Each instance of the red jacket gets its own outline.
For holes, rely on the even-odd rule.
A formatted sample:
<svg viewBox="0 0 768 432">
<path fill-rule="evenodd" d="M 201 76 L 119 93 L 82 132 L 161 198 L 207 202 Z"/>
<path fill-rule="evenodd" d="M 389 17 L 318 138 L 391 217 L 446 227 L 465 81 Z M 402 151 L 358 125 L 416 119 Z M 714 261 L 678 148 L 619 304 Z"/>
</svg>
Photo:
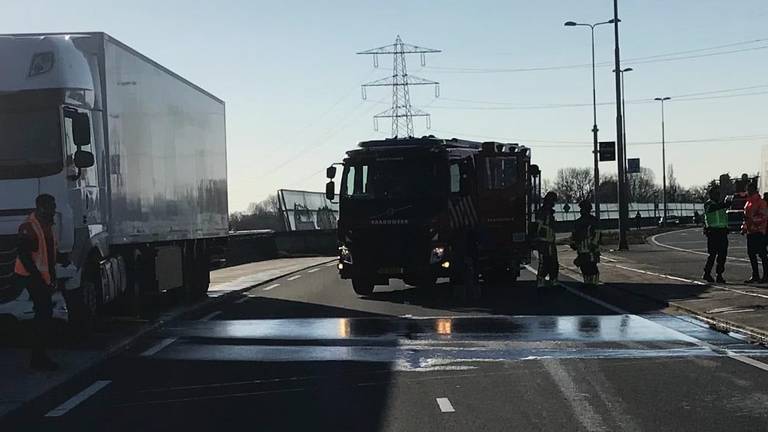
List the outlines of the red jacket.
<svg viewBox="0 0 768 432">
<path fill-rule="evenodd" d="M 768 221 L 768 205 L 759 194 L 755 194 L 748 197 L 747 201 L 744 208 L 744 223 L 742 226 L 742 231 L 748 234 L 765 234 Z"/>
</svg>

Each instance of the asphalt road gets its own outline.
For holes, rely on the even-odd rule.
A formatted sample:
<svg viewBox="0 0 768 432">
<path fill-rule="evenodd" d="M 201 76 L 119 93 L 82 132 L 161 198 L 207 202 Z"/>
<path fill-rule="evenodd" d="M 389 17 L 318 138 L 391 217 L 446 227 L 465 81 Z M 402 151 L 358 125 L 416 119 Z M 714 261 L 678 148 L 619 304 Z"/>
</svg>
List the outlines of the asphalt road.
<svg viewBox="0 0 768 432">
<path fill-rule="evenodd" d="M 538 292 L 528 272 L 515 287 L 490 287 L 484 298 L 473 304 L 457 304 L 444 288 L 433 294 L 395 283 L 363 299 L 354 294 L 348 281 L 340 281 L 334 267 L 325 264 L 259 287 L 225 304 L 218 304 L 174 322 L 139 341 L 130 351 L 105 363 L 11 419 L 9 430 L 107 430 L 178 431 L 201 430 L 467 431 L 556 430 L 637 431 L 768 430 L 768 366 L 750 359 L 767 361 L 766 352 L 733 337 L 714 332 L 687 318 L 665 315 L 646 300 L 581 291 L 575 283 Z"/>
<path fill-rule="evenodd" d="M 707 256 L 707 241 L 701 228 L 692 228 L 656 235 L 650 242 L 665 249 L 660 252 L 649 253 L 644 262 L 662 269 L 666 272 L 693 279 L 700 279 L 703 274 L 703 269 Z M 751 268 L 747 256 L 746 237 L 737 233 L 733 233 L 728 235 L 729 241 L 728 259 L 726 265 L 725 279 L 729 282 L 740 283 L 747 279 L 751 276 Z"/>
</svg>

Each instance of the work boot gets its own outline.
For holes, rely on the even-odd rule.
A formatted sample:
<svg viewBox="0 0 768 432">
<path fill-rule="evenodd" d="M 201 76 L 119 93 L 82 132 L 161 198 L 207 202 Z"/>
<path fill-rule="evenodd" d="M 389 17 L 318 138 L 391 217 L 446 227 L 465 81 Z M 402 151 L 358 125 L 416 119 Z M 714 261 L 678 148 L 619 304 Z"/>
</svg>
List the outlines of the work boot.
<svg viewBox="0 0 768 432">
<path fill-rule="evenodd" d="M 544 278 L 537 278 L 537 288 L 543 288 L 546 286 L 546 282 Z"/>
<path fill-rule="evenodd" d="M 59 365 L 54 361 L 45 353 L 37 353 L 31 355 L 30 362 L 30 368 L 40 371 L 55 371 L 59 369 Z"/>
<path fill-rule="evenodd" d="M 718 274 L 716 280 L 717 283 L 725 284 L 726 282 L 727 281 L 723 278 L 722 274 Z"/>
<path fill-rule="evenodd" d="M 744 281 L 744 283 L 759 283 L 761 282 L 761 278 L 758 276 L 753 275 L 750 279 Z"/>
<path fill-rule="evenodd" d="M 707 282 L 711 283 L 715 282 L 715 280 L 710 273 L 705 273 L 701 278 Z"/>
</svg>

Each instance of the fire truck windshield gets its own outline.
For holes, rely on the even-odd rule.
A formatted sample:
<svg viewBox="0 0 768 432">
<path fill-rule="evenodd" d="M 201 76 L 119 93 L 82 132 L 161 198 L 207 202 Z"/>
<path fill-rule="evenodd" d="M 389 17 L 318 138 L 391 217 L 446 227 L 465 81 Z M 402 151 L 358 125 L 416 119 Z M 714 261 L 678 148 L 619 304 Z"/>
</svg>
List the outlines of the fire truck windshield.
<svg viewBox="0 0 768 432">
<path fill-rule="evenodd" d="M 485 184 L 487 189 L 492 190 L 505 189 L 515 184 L 518 180 L 517 165 L 517 159 L 508 157 L 491 157 L 486 159 L 485 172 Z"/>
<path fill-rule="evenodd" d="M 342 182 L 342 188 L 341 192 L 343 196 L 355 198 L 415 198 L 427 196 L 441 190 L 441 185 L 445 186 L 439 180 L 443 175 L 447 177 L 447 168 L 444 173 L 438 164 L 431 161 L 420 159 L 413 160 L 401 158 L 383 158 L 357 163 L 352 163 L 345 166 Z"/>
</svg>

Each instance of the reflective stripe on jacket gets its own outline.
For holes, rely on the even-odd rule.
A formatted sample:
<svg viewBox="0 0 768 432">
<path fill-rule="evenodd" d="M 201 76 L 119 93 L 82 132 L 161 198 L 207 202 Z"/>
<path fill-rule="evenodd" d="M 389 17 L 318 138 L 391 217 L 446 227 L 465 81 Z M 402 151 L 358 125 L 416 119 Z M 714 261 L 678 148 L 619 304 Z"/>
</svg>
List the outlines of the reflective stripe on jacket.
<svg viewBox="0 0 768 432">
<path fill-rule="evenodd" d="M 37 239 L 37 251 L 31 251 L 32 259 L 44 282 L 50 285 L 52 281 L 49 264 L 48 246 L 43 228 L 41 224 L 34 213 L 30 214 L 25 222 L 31 226 Z M 16 258 L 14 271 L 17 275 L 24 276 L 30 276 L 31 274 L 26 268 L 19 257 Z M 54 251 L 58 250 L 56 237 L 52 235 Z"/>
<path fill-rule="evenodd" d="M 553 214 L 545 209 L 541 209 L 536 216 L 536 235 L 538 240 L 548 243 L 555 243 L 556 238 L 555 234 L 554 225 L 555 219 Z"/>
</svg>

